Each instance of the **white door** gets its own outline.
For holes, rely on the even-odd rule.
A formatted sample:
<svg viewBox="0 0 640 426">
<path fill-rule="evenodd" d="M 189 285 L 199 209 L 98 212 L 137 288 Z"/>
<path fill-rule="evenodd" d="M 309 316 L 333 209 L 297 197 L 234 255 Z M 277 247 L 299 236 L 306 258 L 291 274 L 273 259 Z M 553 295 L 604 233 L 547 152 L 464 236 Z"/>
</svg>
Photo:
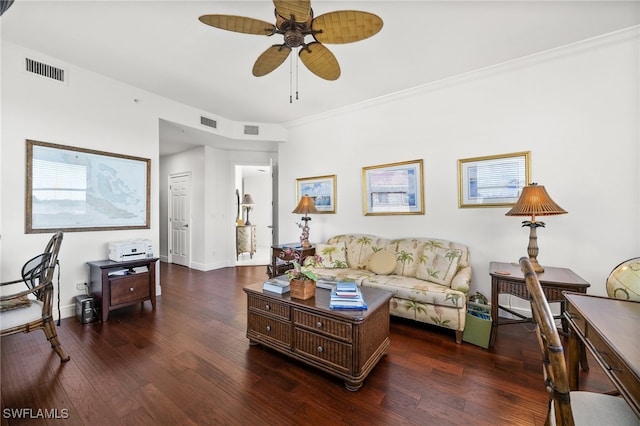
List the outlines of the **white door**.
<svg viewBox="0 0 640 426">
<path fill-rule="evenodd" d="M 189 226 L 190 212 L 190 174 L 183 174 L 170 176 L 170 189 L 169 224 L 170 222 L 169 238 L 170 262 L 189 267 L 190 265 L 190 230 Z"/>
</svg>

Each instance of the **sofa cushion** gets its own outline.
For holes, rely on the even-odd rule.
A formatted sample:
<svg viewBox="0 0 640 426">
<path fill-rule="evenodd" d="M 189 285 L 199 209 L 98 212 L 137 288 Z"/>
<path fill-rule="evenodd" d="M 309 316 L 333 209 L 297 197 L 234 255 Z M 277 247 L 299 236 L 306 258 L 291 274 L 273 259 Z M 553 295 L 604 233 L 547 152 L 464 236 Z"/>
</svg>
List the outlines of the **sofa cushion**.
<svg viewBox="0 0 640 426">
<path fill-rule="evenodd" d="M 346 253 L 346 244 L 342 241 L 331 244 L 316 244 L 315 254 L 321 257 L 321 262 L 316 262 L 315 266 L 325 268 L 347 268 Z"/>
<path fill-rule="evenodd" d="M 370 256 L 368 260 L 367 269 L 372 272 L 379 275 L 387 275 L 393 272 L 396 268 L 396 257 L 395 253 L 387 250 L 380 250 Z"/>
<path fill-rule="evenodd" d="M 434 305 L 462 308 L 466 307 L 466 297 L 465 293 L 451 289 L 445 286 L 426 281 L 416 278 L 394 275 L 376 275 L 362 279 L 361 286 L 383 289 L 392 292 L 396 298 Z"/>
<path fill-rule="evenodd" d="M 462 254 L 462 250 L 445 247 L 439 244 L 431 244 L 427 243 L 424 247 L 424 251 L 420 257 L 416 273 L 416 277 L 420 279 L 429 281 L 447 286 L 450 286 L 453 278 L 456 274 Z"/>
<path fill-rule="evenodd" d="M 416 239 L 405 238 L 407 239 L 402 239 L 392 240 L 387 243 L 386 249 L 395 253 L 396 259 L 396 267 L 393 274 L 409 277 L 416 277 L 416 273 L 420 256 L 423 252 L 424 248 L 424 243 Z"/>
<path fill-rule="evenodd" d="M 332 237 L 326 242 L 329 244 L 334 244 L 343 241 L 346 245 L 346 253 L 348 267 L 354 269 L 366 269 L 368 260 L 371 255 L 379 250 L 384 249 L 388 241 L 387 239 L 372 235 L 364 234 L 345 234 Z"/>
</svg>

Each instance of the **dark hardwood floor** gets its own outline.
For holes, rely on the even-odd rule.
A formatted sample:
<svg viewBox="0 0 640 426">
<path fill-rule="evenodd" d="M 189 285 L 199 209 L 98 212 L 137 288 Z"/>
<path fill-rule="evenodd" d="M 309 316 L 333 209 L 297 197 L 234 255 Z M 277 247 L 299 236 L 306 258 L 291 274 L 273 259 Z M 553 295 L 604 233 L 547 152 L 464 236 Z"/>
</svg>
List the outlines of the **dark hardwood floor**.
<svg viewBox="0 0 640 426">
<path fill-rule="evenodd" d="M 127 425 L 307 425 L 332 424 L 341 425 L 543 425 L 546 411 L 540 355 L 530 326 L 514 325 L 500 327 L 495 347 L 488 350 L 468 344 L 456 345 L 453 333 L 409 321 L 391 318 L 391 349 L 372 372 L 358 392 L 347 392 L 342 381 L 263 347 L 250 345 L 246 336 L 246 297 L 242 289 L 244 285 L 261 282 L 266 278 L 265 267 L 238 267 L 202 272 L 163 263 L 161 267 L 162 293 L 153 312 L 149 302 L 111 312 L 108 323 L 79 324 L 74 318 L 63 319 L 58 331 L 63 347 L 71 356 L 69 363 L 61 364 L 40 331 L 1 338 L 1 365 L 2 424 Z M 583 387 L 592 390 L 612 390 L 596 363 L 591 359 L 591 371 L 582 374 Z M 17 413 L 40 419 L 16 419 Z"/>
</svg>

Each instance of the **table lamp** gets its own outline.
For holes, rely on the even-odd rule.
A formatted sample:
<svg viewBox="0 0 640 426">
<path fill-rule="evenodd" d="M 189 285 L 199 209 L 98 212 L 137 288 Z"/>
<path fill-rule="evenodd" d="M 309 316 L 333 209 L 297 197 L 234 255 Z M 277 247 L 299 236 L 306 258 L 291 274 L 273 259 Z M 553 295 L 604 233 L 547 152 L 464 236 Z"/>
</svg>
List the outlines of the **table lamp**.
<svg viewBox="0 0 640 426">
<path fill-rule="evenodd" d="M 314 199 L 305 194 L 306 195 L 302 196 L 298 204 L 292 213 L 299 213 L 305 215 L 300 219 L 305 222 L 302 228 L 302 233 L 300 239 L 302 247 L 306 248 L 311 247 L 311 243 L 309 241 L 309 229 L 308 222 L 312 219 L 307 215 L 310 213 L 319 213 L 315 206 Z"/>
<path fill-rule="evenodd" d="M 537 262 L 537 256 L 539 251 L 537 243 L 537 227 L 545 227 L 544 222 L 536 221 L 536 216 L 567 214 L 567 212 L 555 203 L 548 194 L 544 186 L 540 186 L 536 183 L 533 183 L 523 188 L 521 195 L 515 205 L 505 214 L 508 216 L 531 216 L 531 220 L 522 221 L 522 227 L 526 226 L 530 227 L 530 231 L 529 242 L 527 252 L 532 265 L 536 273 L 544 272 L 544 268 Z"/>
<path fill-rule="evenodd" d="M 251 225 L 250 221 L 249 220 L 249 211 L 253 208 L 254 202 L 250 194 L 244 194 L 242 202 L 243 206 L 243 207 L 246 211 L 246 218 L 245 225 Z"/>
</svg>

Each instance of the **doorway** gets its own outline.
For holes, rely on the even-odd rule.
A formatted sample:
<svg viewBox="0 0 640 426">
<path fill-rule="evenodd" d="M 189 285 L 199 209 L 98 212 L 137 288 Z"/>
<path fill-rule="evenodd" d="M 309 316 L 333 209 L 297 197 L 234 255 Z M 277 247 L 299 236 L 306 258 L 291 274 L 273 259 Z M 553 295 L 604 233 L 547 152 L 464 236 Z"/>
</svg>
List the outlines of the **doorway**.
<svg viewBox="0 0 640 426">
<path fill-rule="evenodd" d="M 236 266 L 255 265 L 266 265 L 270 263 L 271 255 L 271 244 L 273 237 L 273 214 L 272 169 L 271 165 L 235 165 L 235 177 L 236 189 L 239 195 L 239 216 L 243 224 L 246 223 L 248 212 L 250 223 L 255 229 L 255 253 L 244 252 L 237 254 Z M 245 194 L 250 195 L 253 200 L 254 204 L 250 206 L 241 205 Z"/>
</svg>

